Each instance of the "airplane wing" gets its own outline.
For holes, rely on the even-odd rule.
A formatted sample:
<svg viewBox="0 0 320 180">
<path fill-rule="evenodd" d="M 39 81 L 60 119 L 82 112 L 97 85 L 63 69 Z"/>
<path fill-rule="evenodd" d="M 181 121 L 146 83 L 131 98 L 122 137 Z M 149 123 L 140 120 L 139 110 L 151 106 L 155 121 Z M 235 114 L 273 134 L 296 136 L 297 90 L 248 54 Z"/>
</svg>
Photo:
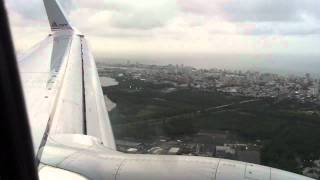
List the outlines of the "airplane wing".
<svg viewBox="0 0 320 180">
<path fill-rule="evenodd" d="M 55 134 L 80 134 L 93 136 L 100 139 L 106 147 L 115 150 L 115 145 L 112 131 L 107 111 L 106 110 L 103 95 L 94 60 L 84 36 L 79 33 L 75 33 L 74 29 L 68 22 L 61 9 L 59 4 L 51 0 L 45 0 L 45 6 L 48 13 L 49 21 L 51 25 L 52 33 L 19 60 L 19 66 L 30 122 L 34 144 L 34 151 L 40 159 L 41 155 L 41 149 L 46 143 L 49 136 Z"/>
<path fill-rule="evenodd" d="M 85 36 L 78 32 L 68 21 L 59 4 L 56 0 L 43 0 L 46 9 L 52 32 L 51 34 L 33 48 L 18 61 L 21 75 L 31 129 L 34 147 L 34 151 L 39 162 L 39 174 L 42 179 L 57 179 L 61 178 L 72 179 L 120 179 L 124 180 L 135 179 L 198 179 L 223 180 L 262 179 L 270 180 L 280 179 L 297 180 L 310 179 L 302 176 L 268 167 L 248 163 L 214 158 L 182 156 L 166 156 L 126 154 L 116 151 L 113 134 L 105 104 L 93 56 L 90 52 Z"/>
</svg>

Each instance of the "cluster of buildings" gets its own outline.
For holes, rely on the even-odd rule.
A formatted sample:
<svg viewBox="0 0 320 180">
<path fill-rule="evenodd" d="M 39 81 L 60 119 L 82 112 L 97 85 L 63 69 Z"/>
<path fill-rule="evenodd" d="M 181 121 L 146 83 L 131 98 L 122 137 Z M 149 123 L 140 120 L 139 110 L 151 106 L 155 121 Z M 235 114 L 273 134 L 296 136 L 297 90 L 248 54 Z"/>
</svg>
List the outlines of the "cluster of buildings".
<svg viewBox="0 0 320 180">
<path fill-rule="evenodd" d="M 110 67 L 112 72 L 114 72 L 114 68 L 118 68 L 118 72 L 122 72 L 135 79 L 138 79 L 155 83 L 164 84 L 162 83 L 170 84 L 175 88 L 196 88 L 211 91 L 216 91 L 235 95 L 253 97 L 292 98 L 302 102 L 320 102 L 320 80 L 312 78 L 309 73 L 302 77 L 296 76 L 282 76 L 275 74 L 254 72 L 248 71 L 244 72 L 240 71 L 235 71 L 216 69 L 197 69 L 192 67 L 181 65 L 172 65 L 172 64 L 164 66 L 155 65 L 135 64 L 128 63 L 126 64 L 115 64 L 105 67 L 106 72 Z"/>
<path fill-rule="evenodd" d="M 308 73 L 303 76 L 285 76 L 269 73 L 263 73 L 248 71 L 245 72 L 216 69 L 198 69 L 182 65 L 168 65 L 164 66 L 126 63 L 128 64 L 114 64 L 105 66 L 103 65 L 98 67 L 104 69 L 99 71 L 100 75 L 112 77 L 119 76 L 150 82 L 157 84 L 169 84 L 170 86 L 162 91 L 169 93 L 181 88 L 193 88 L 208 91 L 214 91 L 237 96 L 243 96 L 259 98 L 266 98 L 264 97 L 283 99 L 289 98 L 302 102 L 320 103 L 320 80 L 312 77 Z M 178 137 L 174 139 L 166 137 L 160 137 L 148 141 L 126 138 L 116 140 L 117 150 L 128 153 L 145 154 L 186 155 L 224 158 L 259 164 L 260 164 L 261 141 L 249 142 L 244 143 L 235 139 L 230 137 L 227 132 L 199 132 L 198 135 Z M 320 160 L 313 161 L 312 166 L 303 168 L 304 175 L 318 179 L 320 178 Z"/>
<path fill-rule="evenodd" d="M 177 155 L 185 155 L 200 156 L 209 157 L 224 158 L 243 161 L 248 162 L 259 164 L 260 162 L 260 152 L 261 146 L 258 142 L 254 143 L 239 143 L 238 141 L 231 138 L 229 132 L 219 131 L 215 132 L 205 132 L 207 133 L 200 132 L 196 135 L 192 136 L 185 136 L 178 138 L 174 139 L 166 137 L 160 137 L 156 139 L 147 141 L 143 141 L 137 142 L 137 140 L 129 139 L 116 139 L 117 149 L 120 151 L 128 153 L 149 154 Z"/>
</svg>

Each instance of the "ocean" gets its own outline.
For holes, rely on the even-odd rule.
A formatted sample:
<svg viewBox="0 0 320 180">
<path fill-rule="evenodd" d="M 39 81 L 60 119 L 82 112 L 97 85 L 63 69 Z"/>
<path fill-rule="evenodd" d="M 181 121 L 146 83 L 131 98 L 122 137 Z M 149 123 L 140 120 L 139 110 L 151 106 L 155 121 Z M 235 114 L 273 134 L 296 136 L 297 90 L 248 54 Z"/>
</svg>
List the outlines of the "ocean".
<svg viewBox="0 0 320 180">
<path fill-rule="evenodd" d="M 168 55 L 158 54 L 160 55 L 121 55 L 105 57 L 96 57 L 97 62 L 114 63 L 125 63 L 129 62 L 132 63 L 153 64 L 158 65 L 177 64 L 181 65 L 207 69 L 214 68 L 225 69 L 229 70 L 254 71 L 274 73 L 278 74 L 287 75 L 306 75 L 304 74 L 309 73 L 314 77 L 320 78 L 320 54 L 318 55 L 271 55 L 272 54 L 264 55 L 253 55 L 235 54 L 231 55 L 221 54 L 202 54 Z"/>
</svg>

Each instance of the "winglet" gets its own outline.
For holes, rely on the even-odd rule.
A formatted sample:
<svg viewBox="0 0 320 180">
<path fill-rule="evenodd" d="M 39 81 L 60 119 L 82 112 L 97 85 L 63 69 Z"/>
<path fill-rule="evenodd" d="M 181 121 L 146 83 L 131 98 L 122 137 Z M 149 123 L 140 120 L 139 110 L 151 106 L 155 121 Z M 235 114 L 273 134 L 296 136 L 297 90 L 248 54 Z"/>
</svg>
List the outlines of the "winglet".
<svg viewBox="0 0 320 180">
<path fill-rule="evenodd" d="M 70 24 L 67 19 L 65 14 L 62 9 L 61 6 L 57 0 L 44 0 L 44 3 L 48 18 L 51 28 L 52 31 L 65 30 L 67 29 L 72 30 L 74 29 Z"/>
</svg>

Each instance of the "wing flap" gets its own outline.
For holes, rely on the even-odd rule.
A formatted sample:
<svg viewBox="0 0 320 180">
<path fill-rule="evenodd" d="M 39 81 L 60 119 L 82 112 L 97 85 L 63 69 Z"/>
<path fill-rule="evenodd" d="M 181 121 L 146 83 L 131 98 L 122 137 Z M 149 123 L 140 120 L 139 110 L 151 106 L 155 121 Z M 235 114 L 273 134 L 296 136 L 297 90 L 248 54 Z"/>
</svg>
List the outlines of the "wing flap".
<svg viewBox="0 0 320 180">
<path fill-rule="evenodd" d="M 50 130 L 50 134 L 68 133 L 69 134 L 83 134 L 83 118 L 82 86 L 81 60 L 80 42 L 80 38 L 76 36 L 72 36 L 72 42 L 68 56 L 68 61 L 66 64 L 66 68 L 62 83 L 60 88 L 60 92 L 59 96 L 57 100 L 56 110 L 53 117 L 52 125 Z"/>
<path fill-rule="evenodd" d="M 83 51 L 84 73 L 85 90 L 86 104 L 86 111 L 87 133 L 92 136 L 99 137 L 105 146 L 109 147 L 111 149 L 116 150 L 113 133 L 111 125 L 106 107 L 102 90 L 94 59 L 88 47 L 87 42 L 83 39 L 82 43 Z"/>
</svg>

